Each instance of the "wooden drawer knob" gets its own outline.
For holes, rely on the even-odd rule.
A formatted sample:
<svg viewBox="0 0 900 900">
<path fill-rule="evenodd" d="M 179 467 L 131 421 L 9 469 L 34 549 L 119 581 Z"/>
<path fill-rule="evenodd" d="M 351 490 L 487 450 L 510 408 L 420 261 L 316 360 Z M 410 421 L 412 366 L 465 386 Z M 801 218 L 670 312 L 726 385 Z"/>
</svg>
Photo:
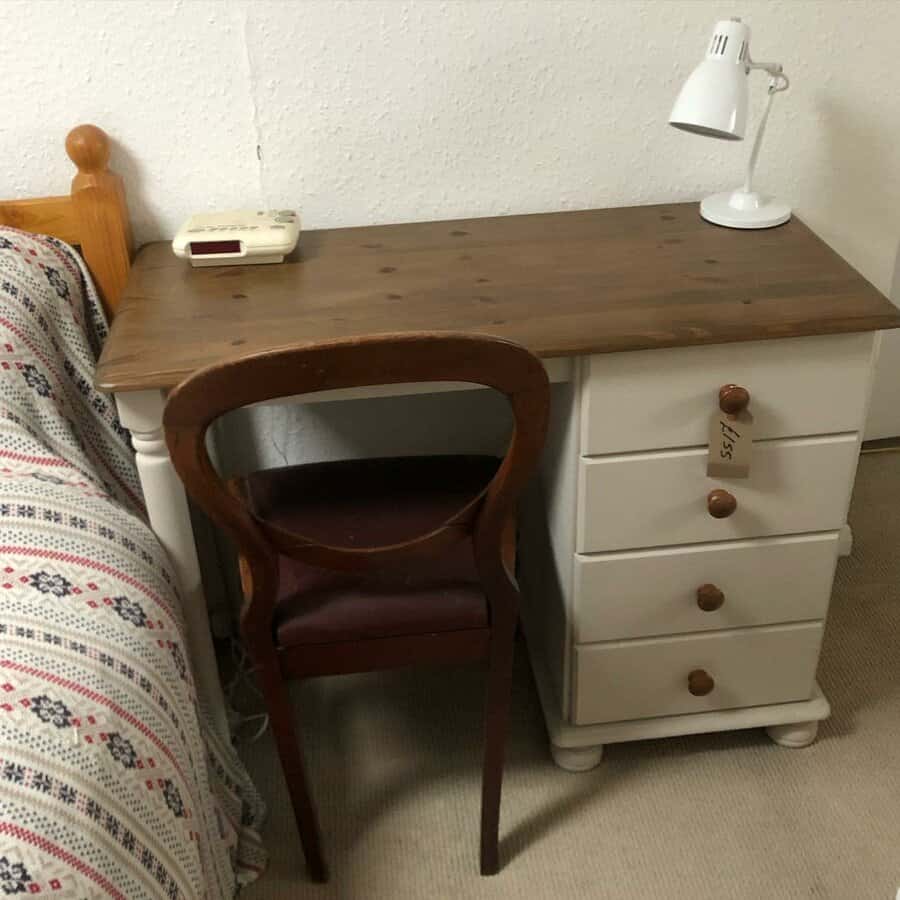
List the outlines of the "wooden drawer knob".
<svg viewBox="0 0 900 900">
<path fill-rule="evenodd" d="M 750 395 L 748 390 L 736 384 L 726 384 L 721 387 L 719 391 L 719 405 L 722 412 L 732 415 L 736 415 L 748 407 L 750 400 Z"/>
<path fill-rule="evenodd" d="M 719 519 L 728 517 L 734 513 L 737 507 L 737 500 L 732 494 L 723 489 L 715 489 L 709 492 L 707 499 L 707 506 L 709 514 L 713 517 Z"/>
<path fill-rule="evenodd" d="M 707 611 L 713 611 L 717 610 L 723 605 L 725 597 L 724 593 L 712 583 L 706 583 L 697 588 L 697 603 L 700 609 Z"/>
<path fill-rule="evenodd" d="M 715 682 L 711 675 L 703 669 L 695 669 L 690 672 L 688 676 L 688 688 L 690 693 L 695 696 L 704 696 L 709 694 L 715 687 Z"/>
</svg>

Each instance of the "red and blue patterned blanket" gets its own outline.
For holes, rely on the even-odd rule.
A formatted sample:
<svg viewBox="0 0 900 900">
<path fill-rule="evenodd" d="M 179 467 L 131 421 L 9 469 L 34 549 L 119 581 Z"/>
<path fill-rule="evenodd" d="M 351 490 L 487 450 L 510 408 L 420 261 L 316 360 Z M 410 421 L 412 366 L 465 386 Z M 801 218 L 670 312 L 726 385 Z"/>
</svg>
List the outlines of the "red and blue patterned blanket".
<svg viewBox="0 0 900 900">
<path fill-rule="evenodd" d="M 59 241 L 0 227 L 0 895 L 32 894 L 57 898 L 211 898 L 229 898 L 265 864 L 257 829 L 263 805 L 231 747 L 221 743 L 201 711 L 187 659 L 180 602 L 169 562 L 147 524 L 128 435 L 119 423 L 111 399 L 96 391 L 91 381 L 106 326 L 97 296 L 79 256 Z"/>
</svg>

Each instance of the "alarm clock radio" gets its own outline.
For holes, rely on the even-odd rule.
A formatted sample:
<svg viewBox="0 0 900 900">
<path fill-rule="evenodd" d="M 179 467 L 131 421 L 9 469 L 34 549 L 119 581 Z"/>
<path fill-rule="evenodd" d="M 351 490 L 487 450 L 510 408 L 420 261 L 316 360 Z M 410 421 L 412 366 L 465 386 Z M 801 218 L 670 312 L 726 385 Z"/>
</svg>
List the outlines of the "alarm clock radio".
<svg viewBox="0 0 900 900">
<path fill-rule="evenodd" d="M 298 214 L 292 210 L 267 211 L 238 210 L 234 211 L 193 215 L 180 229 L 173 240 L 172 247 L 176 256 L 190 260 L 192 266 L 214 266 L 271 263 L 281 262 L 296 246 L 300 230 Z"/>
</svg>

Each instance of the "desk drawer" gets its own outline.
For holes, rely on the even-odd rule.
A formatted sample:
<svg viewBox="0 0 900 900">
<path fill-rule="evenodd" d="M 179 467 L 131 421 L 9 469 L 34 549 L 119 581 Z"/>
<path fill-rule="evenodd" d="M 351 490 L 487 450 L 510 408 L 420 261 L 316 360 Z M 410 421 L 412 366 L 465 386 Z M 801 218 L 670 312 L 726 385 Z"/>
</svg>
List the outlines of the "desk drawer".
<svg viewBox="0 0 900 900">
<path fill-rule="evenodd" d="M 823 628 L 822 623 L 805 623 L 650 640 L 576 646 L 573 716 L 575 724 L 590 724 L 745 707 L 810 699 L 812 693 Z M 713 678 L 714 688 L 704 696 L 695 696 L 688 689 L 688 675 L 695 670 L 703 670 Z"/>
<path fill-rule="evenodd" d="M 598 355 L 589 358 L 585 388 L 582 451 L 586 455 L 693 446 L 707 444 L 709 419 L 715 409 L 720 385 L 737 382 L 750 392 L 756 440 L 860 430 L 868 385 L 873 343 L 872 334 L 853 334 Z"/>
<path fill-rule="evenodd" d="M 580 463 L 576 550 L 583 553 L 840 529 L 844 524 L 857 457 L 857 435 L 848 435 L 755 443 L 749 479 L 717 479 L 706 477 L 707 448 L 681 451 L 581 459 Z M 737 509 L 727 518 L 712 518 L 707 508 L 707 493 L 716 488 L 724 488 L 737 499 Z"/>
<path fill-rule="evenodd" d="M 822 619 L 826 617 L 837 556 L 838 532 L 770 538 L 641 551 L 575 556 L 574 642 L 583 643 Z M 707 593 L 698 603 L 698 588 L 702 585 L 712 585 L 724 595 L 718 608 L 701 608 L 714 606 L 720 599 Z"/>
</svg>

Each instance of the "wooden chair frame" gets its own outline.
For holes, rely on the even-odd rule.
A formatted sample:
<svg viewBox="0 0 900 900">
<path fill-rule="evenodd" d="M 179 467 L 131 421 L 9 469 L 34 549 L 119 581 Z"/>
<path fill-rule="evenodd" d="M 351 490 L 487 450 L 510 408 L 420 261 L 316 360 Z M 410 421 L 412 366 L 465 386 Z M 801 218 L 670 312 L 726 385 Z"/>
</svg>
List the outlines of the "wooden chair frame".
<svg viewBox="0 0 900 900">
<path fill-rule="evenodd" d="M 66 151 L 78 170 L 72 182 L 70 195 L 18 200 L 0 201 L 0 224 L 14 227 L 27 232 L 46 234 L 78 246 L 94 281 L 109 320 L 113 319 L 126 283 L 132 256 L 132 238 L 123 183 L 120 177 L 109 170 L 110 142 L 105 132 L 93 125 L 80 125 L 70 131 L 66 139 Z"/>
<path fill-rule="evenodd" d="M 255 354 L 207 368 L 188 378 L 170 394 L 163 421 L 171 458 L 189 493 L 234 540 L 240 552 L 241 577 L 245 599 L 241 614 L 242 636 L 260 675 L 310 872 L 317 881 L 327 877 L 319 846 L 318 823 L 307 784 L 284 677 L 357 671 L 428 662 L 470 661 L 488 657 L 481 837 L 481 873 L 492 874 L 499 869 L 498 834 L 500 796 L 519 596 L 509 555 L 503 552 L 518 497 L 537 466 L 546 434 L 549 406 L 549 383 L 541 361 L 518 345 L 494 337 L 440 333 L 411 333 L 340 340 Z M 499 469 L 484 490 L 462 509 L 428 533 L 396 545 L 355 549 L 325 546 L 308 537 L 289 533 L 255 517 L 246 499 L 215 472 L 207 451 L 206 432 L 215 419 L 234 409 L 267 400 L 342 388 L 434 381 L 468 382 L 493 388 L 506 396 L 515 422 L 510 443 Z M 281 554 L 321 568 L 365 572 L 406 559 L 434 556 L 471 534 L 477 570 L 488 602 L 489 628 L 351 642 L 337 649 L 343 667 L 325 666 L 321 647 L 276 648 L 273 627 Z"/>
</svg>

